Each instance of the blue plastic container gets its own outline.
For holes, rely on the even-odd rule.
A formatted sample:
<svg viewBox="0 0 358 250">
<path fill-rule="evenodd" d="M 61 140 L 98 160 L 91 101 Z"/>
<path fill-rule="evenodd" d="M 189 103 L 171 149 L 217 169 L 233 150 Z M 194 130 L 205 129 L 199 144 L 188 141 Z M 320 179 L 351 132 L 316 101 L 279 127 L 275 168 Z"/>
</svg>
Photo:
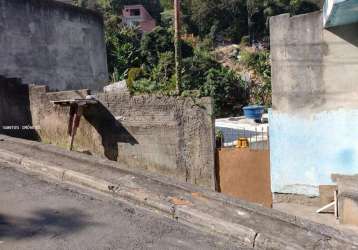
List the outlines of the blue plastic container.
<svg viewBox="0 0 358 250">
<path fill-rule="evenodd" d="M 261 120 L 262 116 L 264 113 L 264 106 L 254 105 L 250 106 L 247 106 L 243 108 L 244 114 L 246 118 L 253 119 L 256 121 Z"/>
</svg>

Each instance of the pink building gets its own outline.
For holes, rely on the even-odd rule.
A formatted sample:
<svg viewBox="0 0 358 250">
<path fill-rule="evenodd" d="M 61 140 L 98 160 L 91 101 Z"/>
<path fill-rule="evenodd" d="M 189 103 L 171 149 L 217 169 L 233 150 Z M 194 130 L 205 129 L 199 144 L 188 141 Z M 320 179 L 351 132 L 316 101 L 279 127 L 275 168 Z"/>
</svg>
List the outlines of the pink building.
<svg viewBox="0 0 358 250">
<path fill-rule="evenodd" d="M 155 28 L 156 24 L 155 20 L 149 13 L 145 8 L 143 5 L 125 5 L 122 11 L 122 22 L 129 26 L 138 26 L 142 32 L 149 32 L 151 31 Z"/>
</svg>

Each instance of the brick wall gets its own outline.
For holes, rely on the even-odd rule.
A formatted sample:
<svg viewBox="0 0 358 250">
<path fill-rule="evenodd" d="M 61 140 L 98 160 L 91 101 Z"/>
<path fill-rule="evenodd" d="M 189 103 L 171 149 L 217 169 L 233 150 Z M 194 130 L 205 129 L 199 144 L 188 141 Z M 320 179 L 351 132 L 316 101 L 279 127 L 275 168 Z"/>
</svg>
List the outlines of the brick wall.
<svg viewBox="0 0 358 250">
<path fill-rule="evenodd" d="M 195 184 L 207 187 L 214 187 L 214 137 L 211 99 L 207 98 L 200 99 L 195 102 L 190 98 L 186 98 L 151 96 L 131 96 L 126 93 L 101 93 L 97 96 L 100 101 L 100 105 L 92 106 L 85 110 L 74 144 L 76 150 L 89 152 L 121 163 L 129 168 L 149 171 L 178 179 Z M 83 97 L 88 94 L 88 90 L 48 93 L 45 87 L 35 86 L 30 89 L 31 110 L 33 122 L 40 128 L 38 132 L 42 141 L 59 145 L 63 147 L 68 147 L 67 126 L 69 107 L 55 107 L 50 101 L 61 99 L 66 99 L 70 96 Z"/>
</svg>

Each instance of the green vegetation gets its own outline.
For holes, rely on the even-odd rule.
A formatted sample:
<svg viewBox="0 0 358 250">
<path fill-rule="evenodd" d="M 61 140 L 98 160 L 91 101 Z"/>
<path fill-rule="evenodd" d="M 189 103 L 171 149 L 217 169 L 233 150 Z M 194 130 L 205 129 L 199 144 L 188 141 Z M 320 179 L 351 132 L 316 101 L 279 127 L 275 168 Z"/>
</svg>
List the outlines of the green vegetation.
<svg viewBox="0 0 358 250">
<path fill-rule="evenodd" d="M 210 96 L 213 98 L 215 105 L 215 114 L 217 117 L 221 117 L 233 115 L 237 115 L 240 111 L 241 107 L 247 104 L 247 98 L 245 88 L 245 83 L 241 79 L 239 75 L 216 62 L 208 51 L 203 49 L 196 49 L 193 56 L 184 60 L 182 85 L 182 89 L 189 91 L 194 91 L 198 97 L 206 96 Z"/>
<path fill-rule="evenodd" d="M 236 115 L 241 112 L 241 107 L 248 104 L 261 104 L 271 106 L 271 79 L 270 56 L 269 49 L 252 49 L 250 43 L 255 42 L 262 42 L 268 46 L 269 36 L 268 20 L 270 16 L 284 13 L 299 14 L 317 10 L 317 6 L 308 0 L 182 0 L 182 18 L 183 34 L 193 34 L 193 39 L 184 39 L 182 46 L 183 65 L 181 85 L 182 95 L 198 97 L 211 96 L 215 103 L 215 113 L 217 117 Z M 168 95 L 175 95 L 176 86 L 174 54 L 173 13 L 173 0 L 75 0 L 78 5 L 95 9 L 103 13 L 104 17 L 109 71 L 113 81 L 126 79 L 128 87 L 132 94 L 153 93 Z M 136 28 L 129 28 L 122 25 L 120 16 L 122 7 L 128 4 L 143 4 L 150 13 L 157 21 L 158 26 L 152 32 L 143 34 Z M 243 81 L 242 72 L 232 71 L 216 61 L 212 53 L 216 45 L 222 42 L 240 43 L 239 58 L 238 62 L 243 69 L 250 72 L 251 80 Z"/>
<path fill-rule="evenodd" d="M 107 30 L 106 36 L 107 56 L 108 66 L 111 73 L 112 80 L 116 81 L 124 79 L 129 68 L 141 67 L 141 60 L 142 60 L 140 47 L 141 39 L 141 35 L 138 30 L 130 28 L 122 27 L 117 31 L 111 30 Z"/>
<path fill-rule="evenodd" d="M 310 12 L 319 9 L 316 5 L 310 1 L 300 0 L 214 0 L 183 0 L 183 7 L 185 27 L 188 27 L 188 32 L 198 35 L 202 38 L 209 36 L 213 36 L 218 39 L 223 39 L 238 43 L 244 35 L 250 35 L 251 39 L 259 40 L 267 38 L 268 34 L 268 19 L 272 16 L 284 13 L 289 13 L 293 15 Z"/>
<path fill-rule="evenodd" d="M 252 72 L 251 81 L 248 85 L 249 99 L 251 104 L 255 104 L 264 105 L 270 108 L 271 104 L 271 71 L 270 54 L 268 50 L 263 50 L 251 52 L 243 48 L 240 53 L 240 62 L 248 69 Z"/>
</svg>

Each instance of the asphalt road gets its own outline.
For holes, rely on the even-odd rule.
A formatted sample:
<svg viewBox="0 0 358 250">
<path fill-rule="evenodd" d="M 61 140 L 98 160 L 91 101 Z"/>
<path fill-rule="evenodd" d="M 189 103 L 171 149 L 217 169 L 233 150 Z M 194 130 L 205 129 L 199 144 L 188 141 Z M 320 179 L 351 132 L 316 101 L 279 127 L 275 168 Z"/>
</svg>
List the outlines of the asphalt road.
<svg viewBox="0 0 358 250">
<path fill-rule="evenodd" d="M 97 249 L 186 249 L 243 249 L 228 240 L 189 227 L 150 211 L 113 200 L 85 190 L 61 184 L 49 183 L 7 167 L 5 163 L 0 163 L 0 249 L 8 249 L 12 250 L 23 249 L 34 249 L 38 250 L 55 249 L 88 250 Z"/>
</svg>

